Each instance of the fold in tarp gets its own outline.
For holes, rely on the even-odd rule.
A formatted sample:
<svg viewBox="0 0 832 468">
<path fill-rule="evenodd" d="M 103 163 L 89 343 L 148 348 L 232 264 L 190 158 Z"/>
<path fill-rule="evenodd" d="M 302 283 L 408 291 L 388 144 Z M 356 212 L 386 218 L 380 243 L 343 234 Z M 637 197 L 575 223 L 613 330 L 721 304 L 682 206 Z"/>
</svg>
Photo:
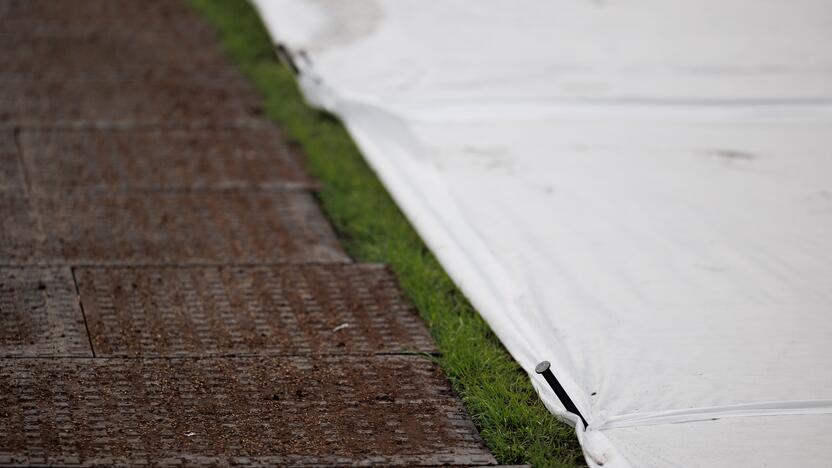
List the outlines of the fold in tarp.
<svg viewBox="0 0 832 468">
<path fill-rule="evenodd" d="M 532 374 L 537 362 L 546 360 L 590 427 L 567 412 L 540 376 L 531 376 L 547 408 L 573 423 L 590 466 L 829 466 L 832 455 L 832 53 L 832 4 L 825 0 L 779 1 L 491 1 L 255 0 L 273 39 L 291 54 L 308 101 L 339 116 L 378 175 L 439 260 L 524 369 Z"/>
</svg>

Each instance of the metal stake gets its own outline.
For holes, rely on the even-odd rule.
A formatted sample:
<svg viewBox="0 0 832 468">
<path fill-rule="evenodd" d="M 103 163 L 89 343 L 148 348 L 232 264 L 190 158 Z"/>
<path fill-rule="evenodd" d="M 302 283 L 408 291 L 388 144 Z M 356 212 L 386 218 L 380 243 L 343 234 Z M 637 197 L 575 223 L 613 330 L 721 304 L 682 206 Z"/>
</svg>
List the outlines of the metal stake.
<svg viewBox="0 0 832 468">
<path fill-rule="evenodd" d="M 541 374 L 553 390 L 567 411 L 572 413 L 578 416 L 584 424 L 584 429 L 588 428 L 588 423 L 581 413 L 579 411 L 574 403 L 570 398 L 551 370 L 549 361 L 542 361 L 536 366 L 535 371 L 537 374 Z"/>
</svg>

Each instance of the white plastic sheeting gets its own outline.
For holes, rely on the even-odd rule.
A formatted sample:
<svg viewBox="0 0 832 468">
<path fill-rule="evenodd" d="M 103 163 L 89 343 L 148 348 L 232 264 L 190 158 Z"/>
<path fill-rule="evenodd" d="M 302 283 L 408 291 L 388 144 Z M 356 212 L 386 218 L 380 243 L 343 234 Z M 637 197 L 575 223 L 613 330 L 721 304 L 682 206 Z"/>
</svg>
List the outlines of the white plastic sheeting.
<svg viewBox="0 0 832 468">
<path fill-rule="evenodd" d="M 725 466 L 832 466 L 832 46 L 832 4 L 827 0 L 776 1 L 768 0 L 511 0 L 426 2 L 422 0 L 254 0 L 275 41 L 287 47 L 300 71 L 299 81 L 309 101 L 340 116 L 367 159 L 432 250 L 520 364 L 532 374 L 536 363 L 546 359 L 590 425 L 586 430 L 568 414 L 539 376 L 532 379 L 548 408 L 574 422 L 589 465 L 610 467 Z"/>
</svg>

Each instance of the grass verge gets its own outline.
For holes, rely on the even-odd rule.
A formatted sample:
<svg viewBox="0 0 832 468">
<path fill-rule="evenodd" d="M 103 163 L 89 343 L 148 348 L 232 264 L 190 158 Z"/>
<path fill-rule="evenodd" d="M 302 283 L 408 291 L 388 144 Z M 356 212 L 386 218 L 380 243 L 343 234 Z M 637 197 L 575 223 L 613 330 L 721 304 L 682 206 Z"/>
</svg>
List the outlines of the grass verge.
<svg viewBox="0 0 832 468">
<path fill-rule="evenodd" d="M 190 0 L 192 5 L 217 27 L 225 48 L 264 96 L 265 113 L 282 126 L 288 136 L 300 145 L 308 159 L 308 169 L 324 183 L 318 196 L 348 252 L 359 261 L 386 263 L 393 268 L 403 288 L 426 322 L 442 354 L 439 361 L 498 461 L 505 464 L 529 463 L 537 467 L 571 467 L 584 463 L 572 429 L 556 420 L 541 403 L 526 376 L 427 249 L 364 160 L 344 128 L 332 117 L 309 108 L 302 99 L 291 73 L 276 60 L 269 37 L 253 8 L 244 0 Z"/>
</svg>

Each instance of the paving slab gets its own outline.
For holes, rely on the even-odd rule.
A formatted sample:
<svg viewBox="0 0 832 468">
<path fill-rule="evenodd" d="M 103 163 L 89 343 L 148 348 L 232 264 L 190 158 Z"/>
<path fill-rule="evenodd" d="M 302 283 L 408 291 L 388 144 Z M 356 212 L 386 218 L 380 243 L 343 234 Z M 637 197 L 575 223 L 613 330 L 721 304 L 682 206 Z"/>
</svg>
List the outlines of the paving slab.
<svg viewBox="0 0 832 468">
<path fill-rule="evenodd" d="M 53 23 L 90 25 L 97 28 L 114 22 L 129 24 L 135 24 L 137 28 L 151 28 L 164 29 L 199 26 L 205 29 L 211 29 L 186 2 L 171 0 L 74 0 L 70 2 L 57 2 L 53 0 L 0 0 L 0 19 L 7 22 L 34 20 L 41 24 L 49 24 Z"/>
<path fill-rule="evenodd" d="M 21 126 L 76 125 L 91 123 L 113 125 L 147 125 L 203 122 L 244 123 L 258 120 L 262 113 L 259 96 L 215 45 L 217 41 L 216 33 L 185 5 L 170 1 L 134 2 L 130 1 L 88 0 L 68 2 L 17 1 L 5 0 L 0 3 L 0 13 L 4 26 L 0 32 L 0 46 L 6 52 L 0 55 L 0 124 Z"/>
<path fill-rule="evenodd" d="M 434 465 L 449 464 L 478 465 L 495 463 L 438 367 L 429 360 L 416 356 L 330 357 L 187 359 L 74 359 L 70 360 L 12 359 L 0 361 L 0 464 L 19 466 L 50 464 L 111 465 L 115 464 L 284 466 L 289 465 Z"/>
<path fill-rule="evenodd" d="M 72 275 L 69 268 L 0 268 L 0 357 L 41 356 L 92 356 L 89 338 L 86 332 L 84 317 L 80 308 Z"/>
<path fill-rule="evenodd" d="M 156 62 L 175 57 L 192 64 L 195 57 L 222 57 L 228 72 L 236 72 L 222 54 L 215 28 L 203 20 L 184 2 L 165 0 L 74 0 L 70 2 L 56 2 L 52 0 L 0 0 L 0 18 L 5 26 L 0 32 L 0 41 L 6 45 L 16 45 L 37 44 L 39 40 L 60 39 L 71 42 L 75 40 L 85 41 L 91 55 L 95 55 L 116 46 L 122 55 Z M 111 65 L 107 63 L 90 62 L 93 66 L 89 73 L 97 73 Z M 36 66 L 37 69 L 47 69 L 63 65 L 60 63 Z M 122 57 L 112 56 L 109 60 L 121 64 Z M 62 55 L 67 51 L 57 48 L 52 51 Z M 37 73 L 36 69 L 23 69 L 28 73 Z"/>
<path fill-rule="evenodd" d="M 61 196 L 36 198 L 0 196 L 0 206 L 8 216 L 0 226 L 0 264 L 67 264 L 80 265 L 103 264 L 174 264 L 348 262 L 332 230 L 310 194 L 303 192 L 245 192 L 155 193 Z"/>
<path fill-rule="evenodd" d="M 189 34 L 171 34 L 163 30 L 145 30 L 132 32 L 135 26 L 110 25 L 105 28 L 77 27 L 44 28 L 41 23 L 31 22 L 4 23 L 5 30 L 0 33 L 0 43 L 4 48 L 4 52 L 0 57 L 0 78 L 7 80 L 13 78 L 39 83 L 62 81 L 97 80 L 117 80 L 138 81 L 152 78 L 195 82 L 216 81 L 221 78 L 232 86 L 240 87 L 245 85 L 241 74 L 228 63 L 228 59 L 214 49 L 198 43 Z M 157 47 L 160 43 L 177 41 L 178 47 Z M 38 66 L 48 60 L 49 67 Z"/>
<path fill-rule="evenodd" d="M 382 265 L 294 265 L 263 267 L 157 268 L 80 268 L 74 271 L 96 356 L 190 356 L 260 354 L 312 354 L 436 352 L 430 336 L 415 311 L 403 297 L 391 272 Z"/>
<path fill-rule="evenodd" d="M 67 66 L 73 67 L 66 59 L 72 57 L 90 66 L 86 73 L 97 74 L 112 69 L 113 65 L 129 66 L 127 59 L 134 59 L 137 65 L 172 65 L 178 60 L 184 65 L 193 65 L 201 61 L 203 65 L 215 66 L 219 72 L 240 75 L 219 47 L 205 46 L 218 43 L 216 31 L 209 25 L 197 18 L 164 19 L 147 9 L 131 17 L 123 16 L 117 18 L 79 17 L 68 14 L 60 18 L 55 17 L 41 18 L 26 14 L 8 15 L 2 18 L 4 27 L 0 32 L 0 43 L 36 53 L 30 60 L 16 50 L 9 50 L 0 57 L 0 63 L 18 66 L 2 71 L 31 74 L 51 69 L 62 69 Z M 54 54 L 57 61 L 46 66 L 39 65 L 33 59 L 43 58 L 45 53 Z M 119 52 L 104 63 L 94 62 L 91 58 L 102 58 L 101 54 Z M 61 10 L 54 2 L 46 2 L 45 8 Z M 100 10 L 111 2 L 105 0 L 97 3 Z M 191 76 L 199 76 L 200 70 L 191 70 Z M 69 4 L 83 6 L 84 2 L 73 2 Z M 34 68 L 22 67 L 30 63 Z M 82 53 L 85 48 L 87 56 Z"/>
<path fill-rule="evenodd" d="M 185 129 L 155 128 L 120 130 L 116 129 L 76 131 L 62 130 L 22 130 L 19 134 L 20 147 L 33 191 L 44 193 L 79 192 L 108 192 L 221 189 L 286 189 L 313 188 L 317 186 L 304 170 L 301 156 L 275 125 L 257 129 L 235 128 Z"/>
<path fill-rule="evenodd" d="M 122 125 L 169 125 L 182 121 L 210 123 L 218 122 L 233 123 L 247 123 L 257 121 L 262 113 L 259 98 L 253 91 L 232 87 L 227 81 L 217 80 L 186 81 L 152 77 L 136 81 L 102 80 L 33 81 L 26 79 L 0 79 L 0 124 L 20 126 L 40 126 L 93 124 Z"/>
<path fill-rule="evenodd" d="M 0 32 L 0 40 L 4 53 L 0 55 L 0 78 L 7 80 L 15 78 L 35 83 L 46 83 L 58 81 L 101 80 L 143 81 L 151 78 L 193 82 L 220 81 L 237 88 L 251 88 L 249 84 L 218 47 L 205 47 L 217 41 L 215 32 L 201 21 L 171 22 L 148 21 L 145 12 L 137 18 L 122 18 L 118 21 L 82 21 L 9 18 L 3 20 L 3 28 Z"/>
</svg>

